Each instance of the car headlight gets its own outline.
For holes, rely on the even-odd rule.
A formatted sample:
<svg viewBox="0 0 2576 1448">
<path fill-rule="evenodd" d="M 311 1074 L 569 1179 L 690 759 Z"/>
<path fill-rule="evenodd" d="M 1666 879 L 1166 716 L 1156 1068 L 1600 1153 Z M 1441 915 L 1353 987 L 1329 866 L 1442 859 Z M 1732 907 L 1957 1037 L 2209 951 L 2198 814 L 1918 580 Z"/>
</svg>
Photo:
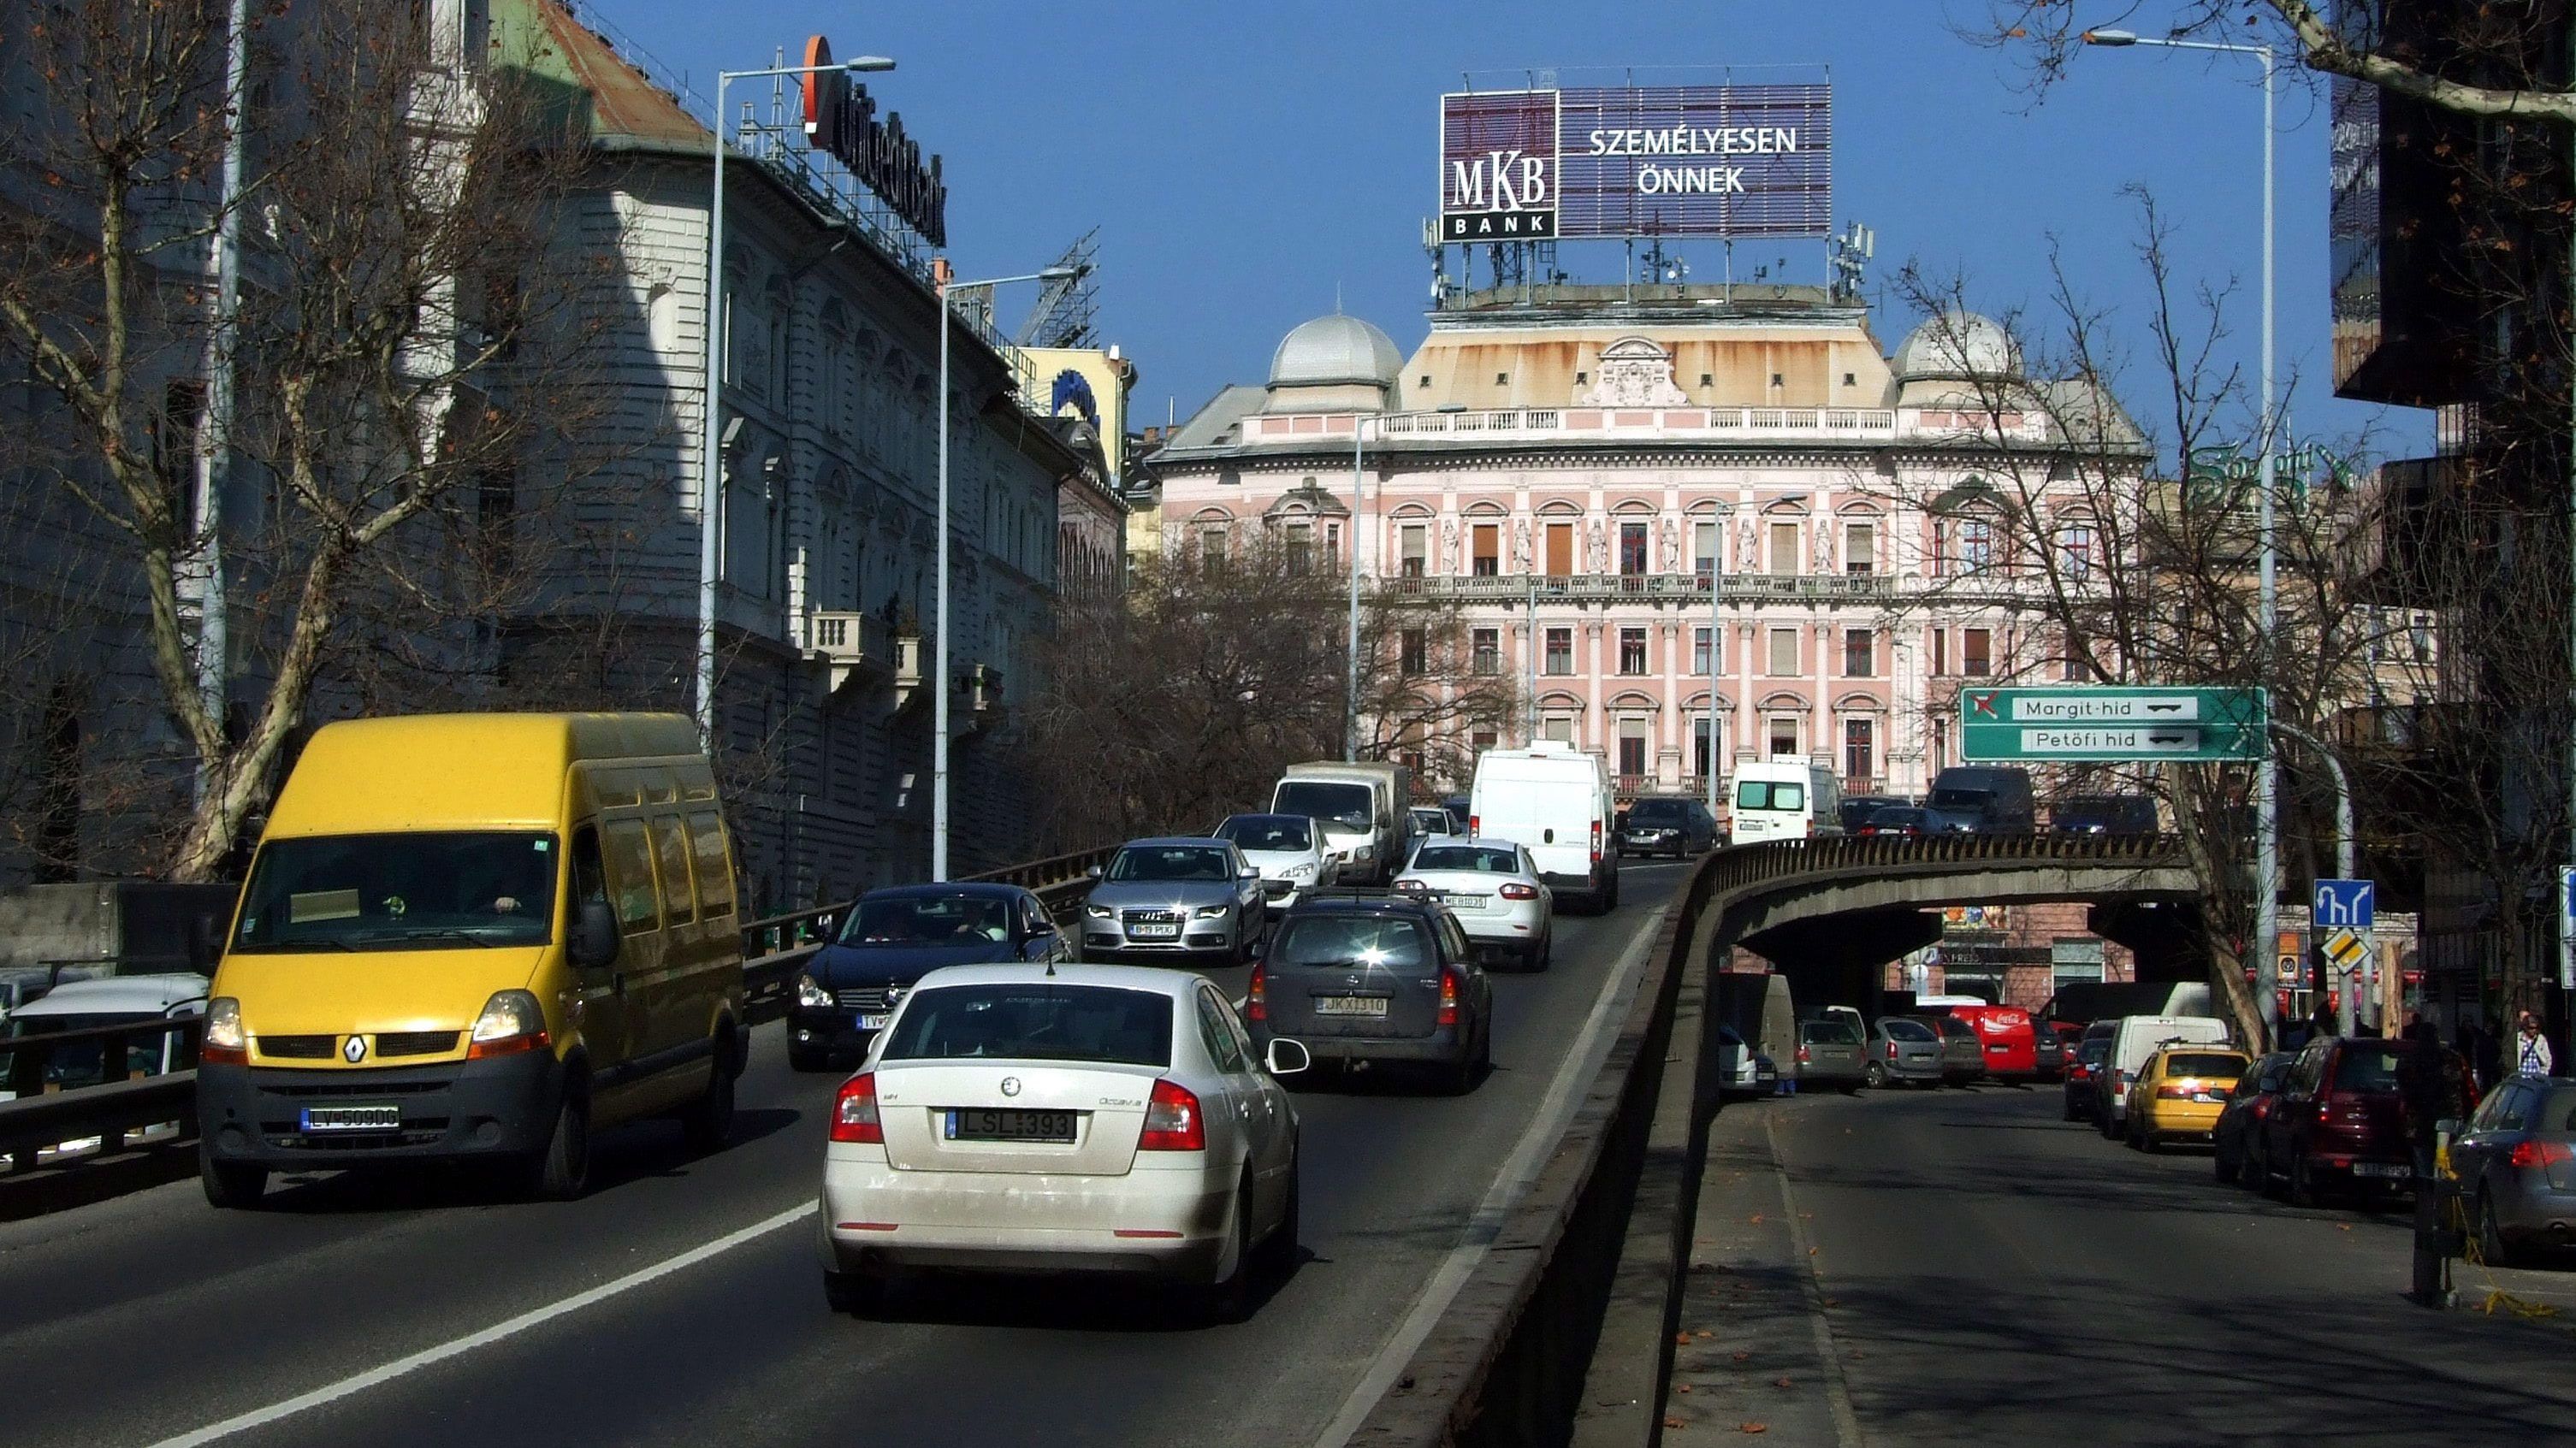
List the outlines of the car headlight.
<svg viewBox="0 0 2576 1448">
<path fill-rule="evenodd" d="M 468 1060 L 542 1049 L 550 1044 L 542 1006 L 533 994 L 524 990 L 505 990 L 492 994 L 473 1024 L 468 1049 Z"/>
<path fill-rule="evenodd" d="M 203 1045 L 208 1048 L 237 1053 L 247 1050 L 247 1039 L 242 1023 L 238 999 L 220 996 L 209 1002 L 203 1029 Z"/>
<path fill-rule="evenodd" d="M 833 993 L 818 983 L 810 974 L 800 974 L 796 983 L 796 1003 L 802 1007 L 827 1007 L 834 1004 Z"/>
<path fill-rule="evenodd" d="M 1194 912 L 1194 919 L 1216 919 L 1226 916 L 1232 907 L 1228 905 L 1199 906 Z"/>
<path fill-rule="evenodd" d="M 1109 907 L 1093 904 L 1086 904 L 1085 913 L 1088 918 L 1097 919 L 1112 919 L 1115 912 Z"/>
<path fill-rule="evenodd" d="M 1353 850 L 1351 857 L 1356 860 L 1369 860 L 1374 858 L 1374 846 L 1370 844 L 1361 844 Z"/>
</svg>

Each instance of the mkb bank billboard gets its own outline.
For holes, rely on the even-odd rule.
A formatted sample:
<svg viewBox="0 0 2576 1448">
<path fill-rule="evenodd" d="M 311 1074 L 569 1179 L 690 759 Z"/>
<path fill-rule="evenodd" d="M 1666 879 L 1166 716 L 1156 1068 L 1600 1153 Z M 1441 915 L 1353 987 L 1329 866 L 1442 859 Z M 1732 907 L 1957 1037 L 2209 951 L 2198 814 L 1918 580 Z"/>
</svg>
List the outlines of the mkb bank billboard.
<svg viewBox="0 0 2576 1448">
<path fill-rule="evenodd" d="M 1831 102 L 1827 84 L 1533 90 L 1447 94 L 1441 98 L 1440 238 L 1448 242 L 1644 237 L 1823 237 L 1831 224 Z"/>
</svg>

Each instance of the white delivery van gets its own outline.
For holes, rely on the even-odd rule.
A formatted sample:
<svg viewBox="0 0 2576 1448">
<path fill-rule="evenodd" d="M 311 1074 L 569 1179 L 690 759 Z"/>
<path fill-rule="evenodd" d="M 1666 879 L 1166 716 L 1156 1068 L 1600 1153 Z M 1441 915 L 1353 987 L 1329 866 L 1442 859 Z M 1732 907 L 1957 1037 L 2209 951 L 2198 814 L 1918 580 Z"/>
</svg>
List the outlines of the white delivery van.
<svg viewBox="0 0 2576 1448">
<path fill-rule="evenodd" d="M 1410 795 L 1410 771 L 1394 763 L 1322 761 L 1289 765 L 1274 788 L 1270 812 L 1311 817 L 1321 822 L 1328 852 L 1336 859 L 1340 883 L 1383 884 L 1402 866 Z"/>
<path fill-rule="evenodd" d="M 1805 760 L 1744 760 L 1735 768 L 1730 843 L 1738 845 L 1776 839 L 1799 839 L 1843 834 L 1840 822 L 1841 790 L 1831 769 Z"/>
<path fill-rule="evenodd" d="M 2103 1109 L 2099 1118 L 2106 1134 L 2117 1134 L 2125 1122 L 2126 1095 L 2142 1067 L 2157 1048 L 2169 1042 L 2219 1045 L 2229 1042 L 2232 1034 L 2227 1023 L 2207 1016 L 2131 1016 L 2122 1018 L 2113 1036 L 2096 1093 Z"/>
<path fill-rule="evenodd" d="M 1578 896 L 1594 914 L 1614 909 L 1618 898 L 1618 858 L 1612 785 L 1604 760 L 1562 741 L 1540 740 L 1527 749 L 1489 749 L 1479 756 L 1471 794 L 1469 835 L 1517 842 L 1528 849 L 1542 878 L 1561 902 Z"/>
</svg>

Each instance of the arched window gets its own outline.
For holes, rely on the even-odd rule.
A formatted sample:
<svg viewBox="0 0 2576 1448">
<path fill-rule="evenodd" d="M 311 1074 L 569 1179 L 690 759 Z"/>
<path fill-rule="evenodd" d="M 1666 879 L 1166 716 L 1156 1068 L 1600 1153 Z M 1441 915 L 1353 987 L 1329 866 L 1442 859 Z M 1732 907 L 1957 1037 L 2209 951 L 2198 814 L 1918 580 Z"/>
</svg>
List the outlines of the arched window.
<svg viewBox="0 0 2576 1448">
<path fill-rule="evenodd" d="M 782 405 L 787 401 L 788 356 L 787 351 L 792 301 L 788 285 L 783 277 L 773 276 L 764 287 L 760 394 L 769 400 Z"/>
<path fill-rule="evenodd" d="M 851 436 L 852 404 L 856 367 L 846 311 L 836 298 L 825 303 L 820 317 L 823 354 L 823 385 L 818 410 L 825 432 L 845 440 Z"/>
</svg>

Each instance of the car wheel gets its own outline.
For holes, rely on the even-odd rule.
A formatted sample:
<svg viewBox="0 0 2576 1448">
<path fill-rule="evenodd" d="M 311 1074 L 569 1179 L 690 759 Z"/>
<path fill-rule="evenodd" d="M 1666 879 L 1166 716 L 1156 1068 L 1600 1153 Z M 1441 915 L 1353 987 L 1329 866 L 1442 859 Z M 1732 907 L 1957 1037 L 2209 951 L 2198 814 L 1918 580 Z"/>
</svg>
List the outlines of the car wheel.
<svg viewBox="0 0 2576 1448">
<path fill-rule="evenodd" d="M 1261 1269 L 1274 1276 L 1284 1276 L 1294 1267 L 1299 1247 L 1301 1194 L 1298 1144 L 1292 1139 L 1290 1162 L 1280 1220 L 1260 1248 Z"/>
<path fill-rule="evenodd" d="M 2482 1187 L 2477 1200 L 2476 1227 L 2480 1261 L 2490 1267 L 2509 1267 L 2516 1264 L 2518 1254 L 2503 1233 L 2491 1193 Z"/>
<path fill-rule="evenodd" d="M 563 1201 L 579 1198 L 587 1189 L 591 1161 L 589 1112 L 586 1097 L 576 1084 L 566 1086 L 546 1145 L 531 1160 L 528 1171 L 530 1194 L 544 1199 Z"/>
<path fill-rule="evenodd" d="M 201 1140 L 199 1153 L 201 1182 L 206 1199 L 211 1206 L 221 1209 L 249 1209 L 257 1206 L 264 1196 L 269 1174 L 268 1169 L 254 1164 L 219 1161 Z"/>
<path fill-rule="evenodd" d="M 880 1274 L 827 1270 L 822 1275 L 824 1294 L 827 1306 L 835 1314 L 865 1317 L 879 1316 L 884 1312 L 890 1293 L 889 1280 Z"/>
<path fill-rule="evenodd" d="M 2289 1175 L 2289 1200 L 2294 1207 L 2311 1208 L 2320 1205 L 2320 1198 L 2307 1157 L 2303 1153 L 2293 1158 Z"/>
<path fill-rule="evenodd" d="M 1885 1089 L 1888 1083 L 1886 1071 L 1879 1062 L 1872 1061 L 1865 1064 L 1864 1078 L 1866 1085 L 1872 1089 Z"/>
<path fill-rule="evenodd" d="M 703 1155 L 721 1151 L 730 1141 L 735 1113 L 736 1075 L 731 1059 L 731 1029 L 727 1026 L 715 1048 L 710 1080 L 704 1093 L 682 1118 L 684 1134 L 691 1152 Z"/>
<path fill-rule="evenodd" d="M 2233 1160 L 2224 1146 L 2213 1147 L 2213 1169 L 2216 1181 L 2223 1185 L 2235 1185 L 2241 1176 L 2239 1164 Z"/>
<path fill-rule="evenodd" d="M 1234 1211 L 1236 1249 L 1231 1273 L 1198 1291 L 1198 1315 L 1212 1325 L 1228 1325 L 1242 1322 L 1249 1312 L 1254 1243 L 1251 1236 L 1252 1178 L 1248 1165 L 1238 1185 Z"/>
</svg>

